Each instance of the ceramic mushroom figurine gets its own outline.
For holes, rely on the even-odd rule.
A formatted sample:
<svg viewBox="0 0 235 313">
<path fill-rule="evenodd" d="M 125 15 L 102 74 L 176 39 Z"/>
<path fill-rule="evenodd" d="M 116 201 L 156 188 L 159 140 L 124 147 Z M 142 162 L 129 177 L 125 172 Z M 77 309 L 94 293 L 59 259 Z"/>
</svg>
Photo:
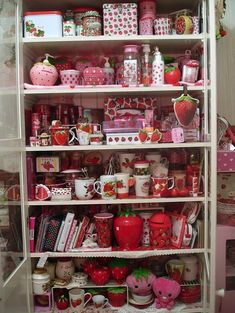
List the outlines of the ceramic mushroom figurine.
<svg viewBox="0 0 235 313">
<path fill-rule="evenodd" d="M 155 294 L 156 298 L 156 309 L 165 308 L 169 310 L 173 309 L 175 299 L 179 296 L 181 289 L 180 284 L 175 281 L 171 279 L 160 277 L 161 278 L 156 278 L 154 282 L 153 283 L 153 290 Z"/>
<path fill-rule="evenodd" d="M 152 285 L 155 280 L 155 275 L 149 270 L 145 268 L 139 268 L 135 270 L 127 277 L 126 282 L 132 293 L 141 296 L 146 296 L 152 293 Z"/>
</svg>

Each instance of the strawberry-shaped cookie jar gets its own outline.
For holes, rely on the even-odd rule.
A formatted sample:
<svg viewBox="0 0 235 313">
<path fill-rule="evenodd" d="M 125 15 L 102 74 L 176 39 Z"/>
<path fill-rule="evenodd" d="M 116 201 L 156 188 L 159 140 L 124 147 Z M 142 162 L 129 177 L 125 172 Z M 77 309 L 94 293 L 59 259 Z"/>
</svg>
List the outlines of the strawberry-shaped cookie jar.
<svg viewBox="0 0 235 313">
<path fill-rule="evenodd" d="M 174 112 L 176 117 L 178 121 L 181 126 L 186 127 L 191 123 L 193 119 L 197 108 L 199 103 L 199 100 L 190 96 L 189 94 L 182 94 L 179 98 L 173 99 L 172 100 L 172 101 L 174 105 Z"/>
<path fill-rule="evenodd" d="M 116 240 L 121 249 L 126 250 L 131 250 L 136 249 L 139 245 L 142 237 L 143 229 L 143 220 L 137 215 L 134 212 L 128 211 L 125 212 L 121 212 L 118 217 L 117 216 L 114 220 L 114 232 Z"/>
<path fill-rule="evenodd" d="M 31 68 L 30 73 L 30 78 L 33 84 L 33 85 L 46 86 L 54 86 L 58 78 L 58 73 L 56 67 L 50 63 L 48 59 L 49 55 L 47 53 L 46 55 L 46 59 L 42 62 L 35 63 L 33 67 Z"/>
<path fill-rule="evenodd" d="M 122 284 L 125 280 L 128 274 L 129 269 L 127 265 L 127 261 L 124 259 L 115 258 L 110 262 L 109 266 L 110 265 L 111 272 L 111 276 L 118 284 Z"/>
</svg>

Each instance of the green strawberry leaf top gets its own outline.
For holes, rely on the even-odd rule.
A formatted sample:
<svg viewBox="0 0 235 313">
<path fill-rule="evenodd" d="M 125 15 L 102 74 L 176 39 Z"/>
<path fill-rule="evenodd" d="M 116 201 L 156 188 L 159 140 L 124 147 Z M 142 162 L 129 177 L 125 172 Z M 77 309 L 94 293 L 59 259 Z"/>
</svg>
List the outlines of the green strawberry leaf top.
<svg viewBox="0 0 235 313">
<path fill-rule="evenodd" d="M 166 66 L 164 71 L 165 73 L 169 73 L 175 70 L 177 68 L 173 65 L 168 65 L 170 66 Z"/>
<path fill-rule="evenodd" d="M 137 280 L 141 280 L 143 278 L 147 280 L 149 275 L 150 273 L 151 275 L 151 271 L 149 269 L 140 267 L 140 268 L 137 269 L 132 272 L 132 274 L 136 279 Z"/>
<path fill-rule="evenodd" d="M 130 209 L 126 209 L 128 210 L 122 211 L 118 214 L 120 215 L 118 216 L 122 217 L 137 216 L 136 214 L 137 213 L 135 213 Z"/>
<path fill-rule="evenodd" d="M 114 268 L 115 267 L 123 267 L 127 266 L 127 261 L 124 259 L 115 258 L 110 262 L 110 266 Z"/>
<path fill-rule="evenodd" d="M 123 287 L 109 287 L 111 288 L 107 288 L 107 290 L 108 292 L 118 294 L 127 292 L 125 291 L 127 290 Z"/>
<path fill-rule="evenodd" d="M 190 96 L 189 94 L 186 95 L 182 94 L 181 96 L 175 99 L 172 99 L 173 104 L 174 103 L 176 102 L 187 101 L 192 102 L 198 104 L 199 102 L 199 100 Z"/>
</svg>

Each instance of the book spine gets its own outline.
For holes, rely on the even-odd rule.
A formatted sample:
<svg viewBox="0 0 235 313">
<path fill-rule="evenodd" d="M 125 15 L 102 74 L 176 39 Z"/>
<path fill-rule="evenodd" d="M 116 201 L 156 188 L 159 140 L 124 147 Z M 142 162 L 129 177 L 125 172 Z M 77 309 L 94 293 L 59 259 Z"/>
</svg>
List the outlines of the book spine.
<svg viewBox="0 0 235 313">
<path fill-rule="evenodd" d="M 82 222 L 80 233 L 78 234 L 78 238 L 76 244 L 76 248 L 77 248 L 81 247 L 82 243 L 83 240 L 85 235 L 86 229 L 89 223 L 89 218 L 85 216 L 82 221 L 81 224 Z"/>
<path fill-rule="evenodd" d="M 64 227 L 65 221 L 62 221 L 59 232 L 57 238 L 54 248 L 54 252 L 58 251 L 57 250 L 57 246 L 58 248 L 59 241 L 61 237 L 62 232 Z"/>
<path fill-rule="evenodd" d="M 75 228 L 77 224 L 77 220 L 74 220 L 69 233 L 67 241 L 65 247 L 64 251 L 67 252 L 71 243 L 75 230 Z"/>
<path fill-rule="evenodd" d="M 33 217 L 33 216 L 29 218 L 29 239 L 30 251 L 31 253 L 35 252 L 35 227 L 36 217 Z"/>
<path fill-rule="evenodd" d="M 60 240 L 58 246 L 57 251 L 63 252 L 64 251 L 66 242 L 72 225 L 74 217 L 74 214 L 72 213 L 67 213 L 65 220 L 64 228 L 62 232 Z"/>
<path fill-rule="evenodd" d="M 75 229 L 72 239 L 72 241 L 71 242 L 68 250 L 71 250 L 73 248 L 75 240 L 78 230 L 78 226 L 76 226 Z"/>
</svg>

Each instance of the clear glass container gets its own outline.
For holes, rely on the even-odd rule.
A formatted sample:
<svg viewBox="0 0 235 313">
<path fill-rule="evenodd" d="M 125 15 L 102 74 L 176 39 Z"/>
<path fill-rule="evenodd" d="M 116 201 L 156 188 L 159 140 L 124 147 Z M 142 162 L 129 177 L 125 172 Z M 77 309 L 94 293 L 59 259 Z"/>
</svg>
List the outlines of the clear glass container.
<svg viewBox="0 0 235 313">
<path fill-rule="evenodd" d="M 140 78 L 139 76 L 140 74 L 140 68 L 139 51 L 138 53 L 139 46 L 137 45 L 125 45 L 124 48 L 124 84 L 130 86 L 138 86 Z"/>
</svg>

